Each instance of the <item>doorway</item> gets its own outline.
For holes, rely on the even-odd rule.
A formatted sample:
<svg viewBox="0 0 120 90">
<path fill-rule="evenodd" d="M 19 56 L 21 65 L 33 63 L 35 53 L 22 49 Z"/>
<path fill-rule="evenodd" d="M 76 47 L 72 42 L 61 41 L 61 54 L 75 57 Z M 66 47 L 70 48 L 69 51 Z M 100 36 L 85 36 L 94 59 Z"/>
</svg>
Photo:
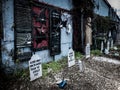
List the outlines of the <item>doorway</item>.
<svg viewBox="0 0 120 90">
<path fill-rule="evenodd" d="M 79 52 L 84 53 L 85 43 L 85 37 L 84 26 L 84 22 L 83 18 L 84 20 L 83 15 L 79 14 L 81 13 L 77 13 L 73 15 L 73 48 L 74 50 Z"/>
</svg>

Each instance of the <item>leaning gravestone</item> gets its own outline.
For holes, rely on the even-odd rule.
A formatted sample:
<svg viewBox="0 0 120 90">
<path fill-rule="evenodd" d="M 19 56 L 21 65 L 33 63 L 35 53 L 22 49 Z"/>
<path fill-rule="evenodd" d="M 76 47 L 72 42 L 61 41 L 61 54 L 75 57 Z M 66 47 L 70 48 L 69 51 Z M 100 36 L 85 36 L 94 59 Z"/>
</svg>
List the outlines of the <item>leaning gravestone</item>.
<svg viewBox="0 0 120 90">
<path fill-rule="evenodd" d="M 42 71 L 41 58 L 36 54 L 34 54 L 31 58 L 29 62 L 29 66 L 30 76 L 30 81 L 32 81 L 42 76 Z"/>
<path fill-rule="evenodd" d="M 89 42 L 86 46 L 85 51 L 86 58 L 89 58 L 90 56 L 90 45 Z"/>
<path fill-rule="evenodd" d="M 71 48 L 68 53 L 68 67 L 72 67 L 71 66 L 75 65 L 75 57 L 73 49 Z"/>
</svg>

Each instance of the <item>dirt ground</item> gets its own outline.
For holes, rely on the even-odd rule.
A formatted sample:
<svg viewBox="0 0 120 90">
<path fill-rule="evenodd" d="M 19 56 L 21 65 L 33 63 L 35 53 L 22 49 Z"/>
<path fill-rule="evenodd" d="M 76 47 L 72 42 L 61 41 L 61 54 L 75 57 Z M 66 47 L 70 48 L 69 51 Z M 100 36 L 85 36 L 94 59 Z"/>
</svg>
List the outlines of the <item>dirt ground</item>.
<svg viewBox="0 0 120 90">
<path fill-rule="evenodd" d="M 21 80 L 14 81 L 14 85 L 13 83 L 10 84 L 9 82 L 9 86 L 6 85 L 6 89 L 9 90 L 120 90 L 120 64 L 118 63 L 104 61 L 100 60 L 95 60 L 98 59 L 93 57 L 88 59 L 83 59 L 83 71 L 80 71 L 77 61 L 75 65 L 69 68 L 68 69 L 67 64 L 65 65 L 67 66 L 58 73 L 52 73 L 52 72 L 48 75 L 49 76 L 44 78 L 42 77 L 32 82 L 29 81 L 29 79 L 24 80 L 20 79 Z M 63 88 L 65 89 L 60 89 L 56 83 L 58 81 L 62 80 L 64 78 L 66 81 L 67 79 L 67 85 Z M 102 57 L 101 59 L 103 59 Z"/>
</svg>

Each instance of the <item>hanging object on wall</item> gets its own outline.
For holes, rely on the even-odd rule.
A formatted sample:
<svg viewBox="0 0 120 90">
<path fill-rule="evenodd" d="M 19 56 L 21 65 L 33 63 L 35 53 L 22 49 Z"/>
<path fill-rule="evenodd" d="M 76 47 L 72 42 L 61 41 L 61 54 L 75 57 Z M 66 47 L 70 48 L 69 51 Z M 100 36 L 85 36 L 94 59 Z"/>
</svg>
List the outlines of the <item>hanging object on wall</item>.
<svg viewBox="0 0 120 90">
<path fill-rule="evenodd" d="M 60 19 L 61 21 L 60 15 L 60 11 L 54 10 L 52 11 L 51 12 L 51 23 L 50 27 L 51 25 L 50 34 L 50 55 L 56 55 L 60 53 L 61 51 L 61 44 L 60 46 L 61 42 L 60 39 L 61 41 L 60 36 L 61 38 L 60 24 Z"/>
<path fill-rule="evenodd" d="M 46 8 L 38 6 L 33 6 L 32 9 L 32 18 L 33 32 L 33 49 L 37 50 L 44 49 L 48 48 L 48 40 L 49 26 L 49 10 Z"/>
<path fill-rule="evenodd" d="M 62 29 L 63 27 L 67 30 L 66 31 L 68 34 L 71 33 L 72 28 L 72 24 L 71 21 L 72 23 L 71 17 L 68 13 L 64 12 L 63 14 L 62 12 L 61 19 L 61 23 L 62 21 L 61 25 Z"/>
<path fill-rule="evenodd" d="M 71 24 L 67 24 L 67 28 L 65 29 L 68 31 L 66 31 L 68 34 L 71 33 L 72 28 Z"/>
</svg>

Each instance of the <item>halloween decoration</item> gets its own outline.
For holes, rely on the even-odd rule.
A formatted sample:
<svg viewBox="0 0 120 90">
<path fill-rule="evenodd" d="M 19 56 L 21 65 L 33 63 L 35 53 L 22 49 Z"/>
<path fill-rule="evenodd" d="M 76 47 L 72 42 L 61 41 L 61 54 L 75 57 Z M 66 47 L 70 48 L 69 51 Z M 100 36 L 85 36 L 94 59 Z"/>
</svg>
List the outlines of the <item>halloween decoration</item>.
<svg viewBox="0 0 120 90">
<path fill-rule="evenodd" d="M 62 12 L 61 19 L 61 28 L 65 27 L 64 28 L 66 29 L 66 33 L 70 34 L 68 33 L 70 33 L 72 28 L 71 17 L 68 13 L 64 12 L 63 14 Z"/>
<path fill-rule="evenodd" d="M 60 12 L 56 10 L 52 10 L 54 11 L 51 11 L 51 23 L 50 36 L 50 54 L 53 55 L 59 54 L 61 52 L 60 43 L 61 45 L 60 37 L 61 33 L 60 28 Z"/>
<path fill-rule="evenodd" d="M 63 79 L 60 83 L 56 84 L 60 87 L 58 88 L 65 89 L 63 88 L 67 85 L 67 81 Z"/>
<path fill-rule="evenodd" d="M 38 50 L 47 48 L 48 46 L 48 34 L 49 30 L 48 32 L 49 28 L 49 10 L 47 8 L 39 7 L 41 6 L 37 7 L 39 6 L 33 6 L 32 9 L 32 15 L 33 29 L 33 48 L 37 50 L 38 48 Z"/>
</svg>

